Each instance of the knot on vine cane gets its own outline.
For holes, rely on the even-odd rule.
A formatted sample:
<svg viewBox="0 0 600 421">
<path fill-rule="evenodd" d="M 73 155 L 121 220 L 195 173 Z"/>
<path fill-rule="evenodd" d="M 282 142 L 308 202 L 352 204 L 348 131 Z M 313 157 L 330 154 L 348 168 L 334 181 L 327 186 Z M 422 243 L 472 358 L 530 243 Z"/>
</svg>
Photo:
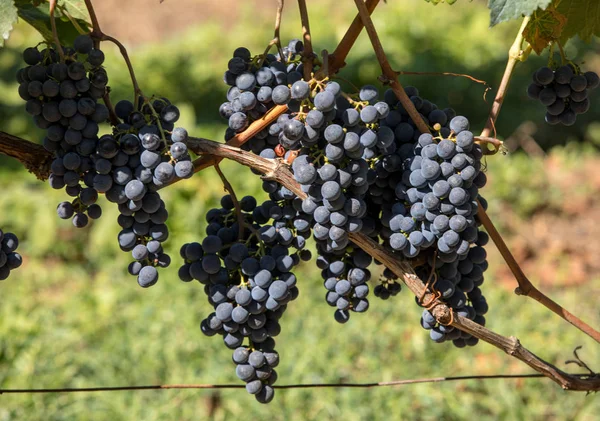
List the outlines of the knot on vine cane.
<svg viewBox="0 0 600 421">
<path fill-rule="evenodd" d="M 446 323 L 443 322 L 436 317 L 436 319 L 441 325 L 448 326 L 454 324 L 454 314 L 451 308 L 448 307 L 443 303 L 438 300 L 442 297 L 441 292 L 435 289 L 435 284 L 437 283 L 438 277 L 435 270 L 435 262 L 438 254 L 434 252 L 432 264 L 431 263 L 432 268 L 426 283 L 421 294 L 417 300 L 419 305 L 433 314 L 433 309 L 438 306 L 443 305 L 449 310 L 450 316 L 450 320 Z M 424 299 L 429 289 L 431 294 L 431 295 L 425 303 Z"/>
</svg>

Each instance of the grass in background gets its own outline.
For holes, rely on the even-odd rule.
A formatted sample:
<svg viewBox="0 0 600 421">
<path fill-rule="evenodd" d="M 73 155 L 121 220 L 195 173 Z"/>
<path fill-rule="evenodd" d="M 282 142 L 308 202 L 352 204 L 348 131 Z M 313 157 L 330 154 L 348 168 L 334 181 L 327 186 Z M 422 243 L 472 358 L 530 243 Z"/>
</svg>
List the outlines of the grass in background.
<svg viewBox="0 0 600 421">
<path fill-rule="evenodd" d="M 171 238 L 165 247 L 173 257 L 173 267 L 161 272 L 159 284 L 144 291 L 126 271 L 130 255 L 117 249 L 116 208 L 106 205 L 103 217 L 89 228 L 79 231 L 55 216 L 55 206 L 65 197 L 0 157 L 0 225 L 19 234 L 25 265 L 0 285 L 0 388 L 57 387 L 174 383 L 238 383 L 230 353 L 218 337 L 206 338 L 199 331 L 200 322 L 211 310 L 198 283 L 184 284 L 177 279 L 179 245 L 201 238 L 205 225 L 204 213 L 223 195 L 221 183 L 212 169 L 163 192 L 170 215 Z M 476 417 L 483 420 L 591 420 L 600 412 L 600 403 L 594 395 L 564 392 L 548 379 L 471 381 L 370 389 L 277 390 L 275 400 L 268 406 L 260 405 L 244 391 L 152 391 L 41 395 L 0 395 L 0 420 L 206 420 L 211 404 L 218 400 L 214 420 L 245 419 L 301 420 L 348 419 L 394 419 L 455 420 Z M 457 375 L 531 372 L 527 367 L 485 343 L 464 350 L 433 343 L 419 325 L 420 310 L 408 291 L 386 302 L 373 298 L 368 314 L 354 315 L 347 325 L 338 325 L 324 299 L 325 291 L 313 262 L 296 269 L 301 293 L 282 318 L 282 332 L 277 341 L 282 363 L 277 369 L 280 384 L 303 382 L 364 382 Z M 417 0 L 382 4 L 374 19 L 395 67 L 413 70 L 468 72 L 491 81 L 500 79 L 507 49 L 516 28 L 503 24 L 486 37 L 488 15 L 484 3 L 457 2 L 452 11 Z M 220 77 L 231 52 L 242 41 L 253 51 L 261 51 L 272 34 L 271 22 L 256 24 L 250 12 L 224 34 L 218 22 L 193 29 L 163 44 L 137 48 L 133 52 L 133 61 L 145 92 L 167 95 L 182 108 L 182 123 L 196 135 L 220 140 L 224 126 L 217 110 L 226 93 Z M 494 274 L 503 264 L 495 254 L 484 289 L 490 305 L 488 327 L 505 335 L 514 335 L 543 358 L 562 367 L 576 345 L 585 345 L 581 356 L 593 365 L 600 360 L 598 345 L 531 300 L 513 295 Z M 526 218 L 542 203 L 552 204 L 561 198 L 543 192 L 549 187 L 539 173 L 540 162 L 517 156 L 489 158 L 489 174 L 495 188 L 488 193 L 492 217 L 502 225 L 501 203 L 507 203 Z M 13 73 L 20 64 L 18 52 L 36 40 L 20 27 L 0 54 L 1 129 L 36 140 L 41 134 L 30 126 L 16 93 Z M 443 107 L 451 105 L 482 123 L 486 112 L 479 87 L 459 79 L 414 77 L 405 80 L 422 88 L 423 93 Z M 311 7 L 313 34 L 317 47 L 332 50 L 354 12 L 351 2 L 330 12 L 330 0 L 321 8 Z M 575 289 L 551 289 L 549 295 L 594 326 L 600 325 L 600 316 L 594 299 L 600 292 L 600 275 L 592 272 L 588 282 Z M 520 67 L 501 117 L 500 132 L 508 134 L 526 117 L 542 119 L 535 105 L 524 107 L 519 89 L 544 59 L 535 59 Z M 349 67 L 342 74 L 356 84 L 372 82 L 380 73 L 364 34 L 348 59 Z M 127 72 L 114 49 L 107 47 L 107 65 L 115 100 L 131 95 Z M 229 161 L 222 167 L 239 194 L 262 196 L 259 179 Z M 300 33 L 295 10 L 284 17 L 283 35 L 286 40 Z M 566 138 L 554 129 L 542 144 L 564 143 Z M 557 152 L 582 159 L 581 148 Z"/>
</svg>

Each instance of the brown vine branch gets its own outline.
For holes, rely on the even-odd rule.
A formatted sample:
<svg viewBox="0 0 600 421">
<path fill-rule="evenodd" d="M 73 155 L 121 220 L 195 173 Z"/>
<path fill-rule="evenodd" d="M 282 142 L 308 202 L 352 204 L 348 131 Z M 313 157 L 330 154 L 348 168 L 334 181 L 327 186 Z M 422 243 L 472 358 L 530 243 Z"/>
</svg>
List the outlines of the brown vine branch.
<svg viewBox="0 0 600 421">
<path fill-rule="evenodd" d="M 595 340 L 600 343 L 600 333 L 548 297 L 535 287 L 526 276 L 489 217 L 481 204 L 479 204 L 478 217 L 494 242 L 513 274 L 519 286 L 515 290 L 515 294 L 529 297 L 537 301 L 568 322 Z"/>
<path fill-rule="evenodd" d="M 111 36 L 102 33 L 99 39 L 102 41 L 107 41 L 111 42 L 116 45 L 119 49 L 122 56 L 127 66 L 133 86 L 134 90 L 134 109 L 137 109 L 139 102 L 139 97 L 144 95 L 138 84 L 134 69 L 128 54 L 127 50 L 123 44 L 115 38 Z"/>
<path fill-rule="evenodd" d="M 396 72 L 392 68 L 383 49 L 375 27 L 372 20 L 368 9 L 362 0 L 354 0 L 359 12 L 360 17 L 366 29 L 378 61 L 382 70 L 384 77 L 415 124 L 418 129 L 423 133 L 430 133 L 429 129 L 412 103 L 398 80 Z"/>
<path fill-rule="evenodd" d="M 238 238 L 243 238 L 243 236 L 245 225 L 244 217 L 242 213 L 241 207 L 234 190 L 232 186 L 220 168 L 218 163 L 213 166 L 220 177 L 225 189 L 231 196 L 233 202 L 237 220 L 239 225 Z"/>
<path fill-rule="evenodd" d="M 110 99 L 110 90 L 108 89 L 107 88 L 103 96 L 103 101 L 105 104 L 109 112 L 109 120 L 111 124 L 111 125 L 116 126 L 121 123 L 118 117 L 115 112 L 114 108 Z"/>
<path fill-rule="evenodd" d="M 312 78 L 313 62 L 313 58 L 314 58 L 310 28 L 309 18 L 307 9 L 306 0 L 298 0 L 298 3 L 301 19 L 303 35 L 303 43 L 304 47 L 303 54 L 303 63 L 304 79 L 308 81 Z"/>
<path fill-rule="evenodd" d="M 40 145 L 20 138 L 4 132 L 0 131 L 0 153 L 16 159 L 26 167 L 28 171 L 36 175 L 37 178 L 42 181 L 48 178 L 50 174 L 50 165 L 53 159 L 53 155 Z"/>
<path fill-rule="evenodd" d="M 594 375 L 587 378 L 580 378 L 572 376 L 540 358 L 521 345 L 518 339 L 513 337 L 508 338 L 498 334 L 472 321 L 457 314 L 452 314 L 452 310 L 434 294 L 426 289 L 424 282 L 414 274 L 410 262 L 398 259 L 398 256 L 387 250 L 366 235 L 352 232 L 349 236 L 351 241 L 395 273 L 413 293 L 417 297 L 423 296 L 425 302 L 429 302 L 432 313 L 440 323 L 453 326 L 491 344 L 523 362 L 568 390 L 591 391 L 600 390 L 600 377 Z M 275 180 L 293 192 L 300 198 L 305 198 L 306 194 L 301 189 L 299 184 L 295 181 L 289 168 L 283 161 L 263 158 L 241 149 L 200 138 L 189 138 L 188 143 L 189 148 L 199 154 L 209 154 L 233 160 L 241 164 L 255 169 L 265 174 L 265 178 Z"/>
<path fill-rule="evenodd" d="M 111 42 L 117 46 L 127 66 L 134 90 L 134 106 L 136 110 L 139 103 L 139 97 L 143 95 L 136 78 L 134 69 L 128 54 L 127 50 L 123 44 L 115 38 L 106 34 L 101 30 L 100 25 L 91 0 L 85 0 L 85 3 L 92 22 L 93 29 L 90 35 L 94 41 L 94 47 L 99 49 L 99 43 L 102 41 L 107 41 Z"/>
<path fill-rule="evenodd" d="M 85 0 L 85 4 L 87 9 L 90 16 L 93 31 L 92 32 L 93 35 L 99 36 L 103 33 L 101 30 L 100 25 L 91 0 Z"/>
<path fill-rule="evenodd" d="M 346 65 L 345 61 L 349 52 L 356 41 L 364 26 L 360 14 L 358 14 L 354 19 L 350 26 L 334 51 L 328 58 L 329 66 L 329 73 L 317 72 L 316 79 L 320 80 L 325 76 L 332 75 L 334 74 Z M 369 15 L 374 11 L 380 0 L 366 0 L 365 5 Z"/>
<path fill-rule="evenodd" d="M 241 146 L 277 119 L 282 114 L 287 111 L 287 106 L 283 105 L 276 106 L 271 109 L 260 119 L 255 121 L 245 130 L 235 136 L 226 143 L 226 145 L 237 147 Z M 223 158 L 210 155 L 206 155 L 194 160 L 194 172 L 198 172 L 213 165 L 221 161 Z"/>
<path fill-rule="evenodd" d="M 517 35 L 509 51 L 509 56 L 505 70 L 485 126 L 481 134 L 484 137 L 489 137 L 494 132 L 494 137 L 496 137 L 495 130 L 495 124 L 507 92 L 508 86 L 513 72 L 517 62 L 522 60 L 523 56 L 522 44 L 524 39 L 523 32 L 530 19 L 529 17 L 525 17 Z"/>
<path fill-rule="evenodd" d="M 347 383 L 307 383 L 295 384 L 273 385 L 273 388 L 278 389 L 339 388 L 363 388 L 386 387 L 409 385 L 415 384 L 449 382 L 455 381 L 474 380 L 511 379 L 524 379 L 545 378 L 542 374 L 498 374 L 494 375 L 479 375 L 453 376 L 426 378 L 399 380 L 383 382 Z M 48 388 L 26 389 L 0 389 L 0 394 L 19 394 L 60 393 L 96 392 L 136 390 L 156 390 L 179 389 L 241 389 L 246 387 L 241 384 L 163 384 L 159 385 L 119 386 L 75 388 Z M 573 374 L 573 376 L 585 377 L 587 374 Z"/>
</svg>

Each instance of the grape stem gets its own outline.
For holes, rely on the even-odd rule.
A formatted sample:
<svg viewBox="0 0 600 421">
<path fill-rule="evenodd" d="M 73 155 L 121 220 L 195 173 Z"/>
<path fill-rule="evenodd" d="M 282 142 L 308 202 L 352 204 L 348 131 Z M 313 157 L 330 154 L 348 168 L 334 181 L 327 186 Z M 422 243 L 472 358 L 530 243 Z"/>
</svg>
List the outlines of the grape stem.
<svg viewBox="0 0 600 421">
<path fill-rule="evenodd" d="M 515 290 L 515 294 L 527 296 L 534 299 L 595 340 L 600 343 L 600 333 L 578 318 L 537 289 L 528 279 L 512 254 L 483 207 L 479 205 L 478 216 L 487 231 L 516 279 L 518 286 Z M 525 17 L 516 38 L 509 51 L 509 57 L 506 68 L 486 125 L 479 138 L 488 138 L 494 127 L 497 118 L 504 100 L 511 76 L 518 61 L 522 61 L 527 51 L 523 51 L 523 32 L 529 21 L 529 17 Z M 562 46 L 558 42 L 557 44 L 562 51 Z M 561 58 L 565 53 L 561 51 Z"/>
<path fill-rule="evenodd" d="M 298 4 L 301 18 L 302 29 L 303 35 L 303 64 L 304 79 L 307 81 L 311 79 L 313 67 L 313 50 L 310 30 L 310 26 L 306 0 L 298 0 Z"/>
<path fill-rule="evenodd" d="M 345 61 L 349 52 L 356 41 L 364 26 L 360 13 L 354 18 L 354 19 L 343 37 L 333 52 L 328 58 L 328 69 L 320 69 L 315 76 L 318 81 L 329 75 L 333 75 L 346 65 Z M 364 4 L 369 15 L 374 11 L 380 0 L 367 0 Z"/>
<path fill-rule="evenodd" d="M 109 120 L 111 124 L 111 125 L 116 126 L 120 124 L 120 120 L 116 114 L 109 95 L 111 90 L 107 89 L 106 90 L 103 96 L 103 101 L 109 111 Z"/>
<path fill-rule="evenodd" d="M 105 34 L 101 34 L 100 41 L 108 41 L 114 43 L 118 47 L 123 58 L 127 66 L 133 86 L 134 90 L 134 109 L 138 108 L 140 97 L 144 97 L 142 90 L 140 88 L 136 78 L 134 69 L 128 54 L 127 50 L 123 44 L 115 38 L 111 36 Z"/>
<path fill-rule="evenodd" d="M 365 3 L 361 0 L 354 0 L 360 16 L 368 34 L 374 51 L 383 73 L 383 80 L 391 85 L 390 86 L 416 126 L 421 133 L 430 133 L 429 129 L 412 102 L 404 90 L 402 85 L 399 81 L 396 73 L 392 68 L 388 60 L 379 38 L 368 9 Z"/>
<path fill-rule="evenodd" d="M 568 61 L 562 45 L 558 40 L 556 43 L 558 45 L 559 51 L 561 58 L 561 65 L 566 65 L 564 64 Z"/>
<path fill-rule="evenodd" d="M 80 34 L 86 34 L 87 32 L 81 27 L 77 21 L 68 11 L 64 6 L 57 3 L 56 6 L 61 13 L 68 18 L 71 23 L 75 28 L 78 32 Z"/>
<path fill-rule="evenodd" d="M 245 226 L 245 222 L 240 205 L 234 190 L 232 186 L 220 168 L 219 164 L 217 163 L 213 166 L 221 179 L 225 190 L 229 193 L 231 197 L 233 202 L 237 220 L 239 225 L 238 238 L 242 239 L 244 231 Z"/>
<path fill-rule="evenodd" d="M 524 39 L 523 32 L 530 19 L 529 17 L 525 17 L 523 21 L 516 37 L 509 51 L 507 64 L 504 73 L 485 126 L 481 134 L 482 137 L 489 137 L 493 131 L 496 138 L 495 131 L 495 123 L 497 119 L 504 100 L 505 99 L 510 80 L 517 63 L 524 60 L 526 56 L 523 46 Z"/>
<path fill-rule="evenodd" d="M 56 44 L 61 63 L 65 63 L 65 57 L 64 52 L 59 39 L 56 26 L 55 15 L 55 9 L 57 5 L 57 0 L 49 0 L 49 9 L 50 19 L 53 37 L 55 44 Z"/>
<path fill-rule="evenodd" d="M 99 48 L 100 41 L 107 41 L 111 42 L 117 46 L 127 66 L 134 89 L 134 108 L 137 109 L 139 104 L 140 97 L 144 97 L 142 90 L 140 88 L 136 78 L 134 69 L 128 54 L 127 50 L 123 44 L 115 38 L 102 32 L 101 28 L 91 0 L 85 0 L 85 3 L 92 22 L 93 29 L 90 35 L 94 41 L 94 47 Z"/>
</svg>

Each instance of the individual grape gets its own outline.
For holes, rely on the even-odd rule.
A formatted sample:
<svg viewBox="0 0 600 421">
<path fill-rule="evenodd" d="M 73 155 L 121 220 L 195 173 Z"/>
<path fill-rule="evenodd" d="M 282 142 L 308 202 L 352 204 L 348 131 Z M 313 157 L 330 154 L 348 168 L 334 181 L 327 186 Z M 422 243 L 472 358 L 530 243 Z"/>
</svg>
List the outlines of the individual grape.
<svg viewBox="0 0 600 421">
<path fill-rule="evenodd" d="M 549 85 L 554 79 L 554 73 L 551 68 L 546 67 L 542 67 L 535 72 L 534 77 L 534 78 L 539 84 L 544 85 Z"/>
</svg>

